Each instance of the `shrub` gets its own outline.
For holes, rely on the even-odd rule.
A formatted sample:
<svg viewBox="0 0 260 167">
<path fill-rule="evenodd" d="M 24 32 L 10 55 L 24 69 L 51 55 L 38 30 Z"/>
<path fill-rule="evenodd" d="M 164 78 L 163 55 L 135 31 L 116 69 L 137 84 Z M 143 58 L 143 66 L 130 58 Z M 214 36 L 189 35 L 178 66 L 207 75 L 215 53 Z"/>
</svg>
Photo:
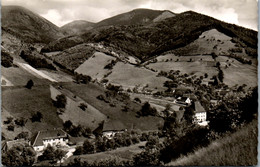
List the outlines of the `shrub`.
<svg viewBox="0 0 260 167">
<path fill-rule="evenodd" d="M 42 117 L 43 117 L 41 112 L 37 112 L 31 115 L 33 116 L 31 118 L 32 122 L 41 122 Z"/>
<path fill-rule="evenodd" d="M 56 69 L 52 64 L 47 62 L 46 59 L 40 58 L 30 55 L 25 54 L 25 53 L 23 50 L 20 55 L 22 58 L 32 66 L 35 68 L 45 68 L 53 70 L 57 70 Z"/>
<path fill-rule="evenodd" d="M 21 138 L 25 139 L 28 139 L 29 137 L 29 133 L 27 132 L 22 132 L 18 134 L 15 138 L 16 139 L 23 139 Z"/>
<path fill-rule="evenodd" d="M 55 106 L 58 108 L 65 108 L 66 104 L 67 104 L 67 100 L 65 95 L 61 94 L 59 95 L 57 95 L 56 98 Z"/>
<path fill-rule="evenodd" d="M 34 82 L 30 79 L 27 83 L 25 87 L 29 89 L 30 89 L 34 86 Z"/>
<path fill-rule="evenodd" d="M 8 125 L 7 128 L 8 131 L 14 131 L 14 125 Z"/>
<path fill-rule="evenodd" d="M 10 56 L 10 54 L 6 52 L 1 49 L 1 65 L 7 68 L 10 67 L 14 66 L 13 65 L 13 58 L 14 57 Z"/>
<path fill-rule="evenodd" d="M 80 103 L 79 108 L 81 108 L 84 112 L 86 110 L 88 106 L 86 106 L 88 105 L 84 103 Z"/>
</svg>

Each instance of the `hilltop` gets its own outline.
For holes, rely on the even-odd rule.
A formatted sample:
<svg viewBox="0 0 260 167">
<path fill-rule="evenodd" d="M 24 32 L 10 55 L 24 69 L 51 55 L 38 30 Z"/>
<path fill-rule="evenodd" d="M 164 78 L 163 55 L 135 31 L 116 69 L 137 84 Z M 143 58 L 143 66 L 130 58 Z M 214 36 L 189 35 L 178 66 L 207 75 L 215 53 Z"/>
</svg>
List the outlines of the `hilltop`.
<svg viewBox="0 0 260 167">
<path fill-rule="evenodd" d="M 90 22 L 83 20 L 76 20 L 74 21 L 73 21 L 60 27 L 61 32 L 65 35 L 67 36 L 72 35 L 81 34 L 88 30 L 92 29 L 95 23 Z"/>
<path fill-rule="evenodd" d="M 2 6 L 2 30 L 3 30 L 20 39 L 25 42 L 29 42 L 32 43 L 36 42 L 41 43 L 48 43 L 61 37 L 63 37 L 63 36 L 62 32 L 61 34 L 58 27 L 49 21 L 39 15 L 34 13 L 27 9 L 19 6 Z"/>
<path fill-rule="evenodd" d="M 102 43 L 106 46 L 114 47 L 117 50 L 121 50 L 132 56 L 139 58 L 143 62 L 150 58 L 164 53 L 170 51 L 175 51 L 176 49 L 184 47 L 199 38 L 202 33 L 209 30 L 214 29 L 232 38 L 233 43 L 238 44 L 240 48 L 244 48 L 247 55 L 253 56 L 255 57 L 257 53 L 256 49 L 257 47 L 257 32 L 235 25 L 226 23 L 215 19 L 211 17 L 194 12 L 189 11 L 155 22 L 150 22 L 146 24 L 141 23 L 128 25 L 133 19 L 128 18 L 122 20 L 129 20 L 125 23 L 120 21 L 121 15 L 110 18 L 114 21 L 109 21 L 112 25 L 100 27 L 92 31 L 90 30 L 84 34 L 72 37 L 80 42 L 71 42 L 71 37 L 64 38 L 51 43 L 43 48 L 43 52 L 56 51 L 60 51 L 84 42 Z M 131 15 L 132 11 L 126 14 Z"/>
<path fill-rule="evenodd" d="M 154 10 L 148 9 L 135 9 L 135 10 L 117 15 L 101 21 L 94 25 L 96 26 L 93 27 L 111 26 L 130 25 L 146 25 L 157 21 L 162 20 L 169 17 L 174 17 L 175 15 L 175 14 L 169 11 Z"/>
</svg>

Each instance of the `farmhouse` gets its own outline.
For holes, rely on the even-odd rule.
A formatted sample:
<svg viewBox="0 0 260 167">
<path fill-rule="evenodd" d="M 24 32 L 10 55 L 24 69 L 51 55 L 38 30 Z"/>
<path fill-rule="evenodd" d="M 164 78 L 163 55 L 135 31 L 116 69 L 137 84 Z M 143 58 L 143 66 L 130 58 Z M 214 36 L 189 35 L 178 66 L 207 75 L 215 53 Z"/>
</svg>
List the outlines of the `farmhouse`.
<svg viewBox="0 0 260 167">
<path fill-rule="evenodd" d="M 13 147 L 20 145 L 23 146 L 30 146 L 30 141 L 28 140 L 22 139 L 18 139 L 16 140 L 6 141 L 2 143 L 2 148 L 0 149 L 4 152 L 7 151 Z"/>
<path fill-rule="evenodd" d="M 112 139 L 116 134 L 125 132 L 126 131 L 128 130 L 126 128 L 121 122 L 117 121 L 108 121 L 110 122 L 106 122 L 104 125 L 102 133 L 102 136 L 108 138 L 108 139 Z"/>
<path fill-rule="evenodd" d="M 49 143 L 52 146 L 63 146 L 67 144 L 68 142 L 68 134 L 64 131 L 61 129 L 53 129 L 55 130 L 51 130 L 39 131 L 36 136 L 32 141 L 32 145 L 35 151 L 41 151 L 48 146 Z"/>
<path fill-rule="evenodd" d="M 184 105 L 190 105 L 191 103 L 191 99 L 189 97 L 185 97 L 181 96 L 183 97 L 179 97 L 175 100 L 175 104 L 176 103 Z"/>
<path fill-rule="evenodd" d="M 195 116 L 196 122 L 200 125 L 204 126 L 207 125 L 206 116 L 207 115 L 205 110 L 202 106 L 199 101 L 196 101 L 195 104 Z"/>
</svg>

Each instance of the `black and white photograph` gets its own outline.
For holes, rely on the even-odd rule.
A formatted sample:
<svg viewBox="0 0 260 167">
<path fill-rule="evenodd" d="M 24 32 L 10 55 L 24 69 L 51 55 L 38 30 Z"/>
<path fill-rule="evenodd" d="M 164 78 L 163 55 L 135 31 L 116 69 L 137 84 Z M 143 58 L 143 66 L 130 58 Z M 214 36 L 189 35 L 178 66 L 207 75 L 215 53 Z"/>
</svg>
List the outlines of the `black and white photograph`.
<svg viewBox="0 0 260 167">
<path fill-rule="evenodd" d="M 258 162 L 258 0 L 1 0 L 1 166 L 69 166 L 73 167 L 104 166 L 256 166 Z"/>
</svg>

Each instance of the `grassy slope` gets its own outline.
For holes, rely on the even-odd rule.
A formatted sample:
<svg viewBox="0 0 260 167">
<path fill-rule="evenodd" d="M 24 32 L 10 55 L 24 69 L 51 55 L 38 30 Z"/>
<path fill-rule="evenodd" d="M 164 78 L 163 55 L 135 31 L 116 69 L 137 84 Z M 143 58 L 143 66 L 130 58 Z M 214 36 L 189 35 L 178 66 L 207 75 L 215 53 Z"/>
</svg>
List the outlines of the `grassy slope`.
<svg viewBox="0 0 260 167">
<path fill-rule="evenodd" d="M 30 79 L 32 79 L 34 83 L 34 85 L 40 85 L 50 83 L 48 80 L 42 79 L 37 77 L 26 71 L 20 67 L 14 67 L 6 68 L 2 66 L 1 67 L 1 72 L 4 77 L 8 80 L 15 86 L 25 86 Z"/>
<path fill-rule="evenodd" d="M 158 57 L 158 62 L 156 63 L 149 64 L 148 67 L 160 71 L 181 70 L 179 71 L 183 74 L 188 73 L 186 74 L 190 74 L 192 73 L 198 76 L 204 76 L 205 73 L 207 73 L 209 77 L 208 78 L 212 77 L 213 75 L 217 75 L 217 69 L 214 67 L 215 63 L 211 56 L 181 56 L 183 57 L 174 56 L 173 54 L 169 54 L 167 55 Z M 192 62 L 189 62 L 190 59 L 192 59 Z M 175 61 L 179 58 L 178 62 Z M 168 62 L 165 61 L 168 59 Z M 202 61 L 200 60 L 201 58 L 202 60 Z"/>
<path fill-rule="evenodd" d="M 37 86 L 39 87 L 34 87 L 30 90 L 26 88 L 20 87 L 22 88 L 13 88 L 15 87 L 9 88 L 2 88 L 2 106 L 12 115 L 16 118 L 23 117 L 27 119 L 29 119 L 28 120 L 25 127 L 32 132 L 35 132 L 39 130 L 43 130 L 62 127 L 62 120 L 57 116 L 56 112 L 56 108 L 53 106 L 52 101 L 50 95 L 50 91 L 49 86 Z M 32 113 L 38 112 L 38 111 L 42 113 L 43 117 L 42 121 L 40 122 L 36 122 L 32 123 L 30 119 Z"/>
<path fill-rule="evenodd" d="M 113 60 L 117 60 L 114 57 L 106 55 L 106 54 L 99 52 L 95 52 L 91 57 L 78 67 L 75 71 L 78 73 L 91 76 L 92 78 L 96 78 L 99 80 L 101 80 L 109 71 L 110 70 L 106 69 L 103 68 Z"/>
<path fill-rule="evenodd" d="M 97 127 L 100 122 L 106 119 L 106 116 L 100 112 L 92 106 L 86 103 L 85 101 L 78 97 L 75 98 L 75 97 L 72 93 L 67 90 L 61 90 L 51 86 L 50 88 L 51 94 L 51 98 L 54 100 L 56 100 L 56 96 L 61 94 L 61 93 L 67 97 L 67 103 L 63 113 L 58 116 L 63 120 L 63 122 L 70 120 L 74 125 L 78 125 L 79 124 L 88 127 L 93 130 Z M 81 109 L 79 107 L 81 103 L 87 104 L 88 108 L 84 111 Z"/>
<path fill-rule="evenodd" d="M 206 148 L 202 148 L 198 150 L 194 153 L 184 157 L 182 157 L 168 164 L 170 166 L 249 166 L 257 164 L 257 147 L 258 143 L 257 138 L 258 135 L 257 130 L 257 121 L 253 121 L 253 122 L 243 128 L 239 130 L 233 134 L 227 136 L 214 142 Z"/>
<path fill-rule="evenodd" d="M 107 78 L 111 83 L 119 84 L 125 87 L 132 87 L 132 88 L 136 85 L 144 86 L 147 84 L 148 84 L 148 88 L 153 88 L 157 87 L 159 88 L 163 87 L 163 84 L 167 79 L 163 77 L 156 77 L 157 73 L 155 72 L 153 72 L 144 68 L 139 68 L 129 64 L 125 64 L 121 62 L 118 62 L 114 67 L 112 71 L 112 75 L 111 73 Z"/>
<path fill-rule="evenodd" d="M 145 143 L 147 142 L 140 142 L 140 143 L 133 145 L 132 145 L 128 147 L 124 147 L 118 148 L 115 150 L 103 152 L 93 154 L 89 154 L 77 156 L 73 156 L 68 159 L 65 163 L 64 165 L 70 162 L 71 160 L 72 162 L 74 158 L 79 157 L 80 157 L 82 161 L 86 161 L 91 162 L 98 161 L 102 159 L 117 158 L 120 160 L 131 160 L 134 155 L 139 153 L 143 150 L 138 146 L 145 146 Z"/>
<path fill-rule="evenodd" d="M 96 97 L 101 94 L 105 95 L 104 91 L 105 92 L 104 88 L 101 87 L 94 84 L 90 83 L 87 85 L 71 83 L 70 84 L 66 83 L 63 87 L 69 90 L 73 93 L 81 98 L 104 114 L 109 117 L 106 123 L 110 127 L 124 127 L 129 129 L 133 127 L 137 129 L 146 130 L 156 130 L 158 125 L 158 123 L 164 121 L 160 118 L 151 116 L 138 118 L 136 116 L 136 111 L 140 110 L 141 109 L 141 105 L 128 101 L 129 110 L 128 112 L 124 112 L 123 113 L 122 108 L 125 104 L 117 99 L 113 99 L 113 101 L 116 105 L 116 107 L 111 107 L 109 104 L 99 100 Z"/>
</svg>

